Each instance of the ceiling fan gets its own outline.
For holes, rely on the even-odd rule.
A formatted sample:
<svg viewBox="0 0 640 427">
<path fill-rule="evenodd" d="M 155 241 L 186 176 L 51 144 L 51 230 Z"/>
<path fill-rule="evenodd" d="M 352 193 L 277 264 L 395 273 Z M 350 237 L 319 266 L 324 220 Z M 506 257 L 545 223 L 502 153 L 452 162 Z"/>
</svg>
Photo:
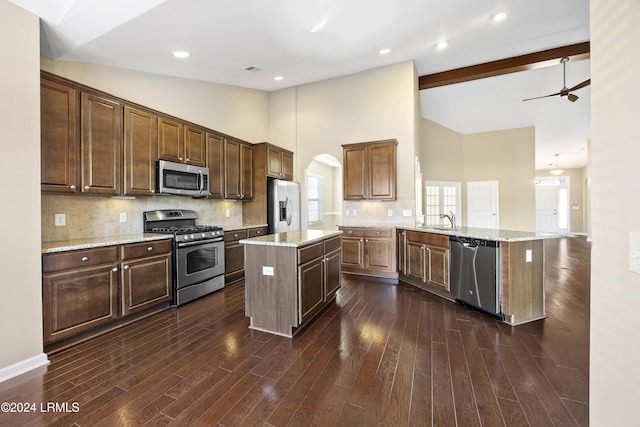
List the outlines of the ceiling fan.
<svg viewBox="0 0 640 427">
<path fill-rule="evenodd" d="M 537 99 L 555 96 L 559 96 L 563 97 L 566 96 L 569 101 L 574 102 L 579 98 L 578 96 L 572 93 L 572 92 L 590 85 L 590 78 L 570 88 L 566 88 L 566 64 L 570 59 L 567 57 L 563 57 L 560 62 L 562 63 L 563 67 L 563 88 L 559 92 L 548 95 L 525 99 L 522 101 L 527 101 Z"/>
</svg>

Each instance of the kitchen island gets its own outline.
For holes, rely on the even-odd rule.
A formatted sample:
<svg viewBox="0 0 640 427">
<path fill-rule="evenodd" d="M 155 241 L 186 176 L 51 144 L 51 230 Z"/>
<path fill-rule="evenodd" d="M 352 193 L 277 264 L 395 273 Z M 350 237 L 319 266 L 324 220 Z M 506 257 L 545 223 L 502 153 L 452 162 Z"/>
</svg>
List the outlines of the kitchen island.
<svg viewBox="0 0 640 427">
<path fill-rule="evenodd" d="M 239 243 L 244 245 L 245 257 L 245 313 L 250 319 L 250 328 L 291 338 L 308 323 L 325 307 L 333 300 L 340 285 L 340 268 L 341 252 L 340 239 L 341 231 L 316 230 L 307 230 L 273 234 L 242 240 Z"/>
</svg>

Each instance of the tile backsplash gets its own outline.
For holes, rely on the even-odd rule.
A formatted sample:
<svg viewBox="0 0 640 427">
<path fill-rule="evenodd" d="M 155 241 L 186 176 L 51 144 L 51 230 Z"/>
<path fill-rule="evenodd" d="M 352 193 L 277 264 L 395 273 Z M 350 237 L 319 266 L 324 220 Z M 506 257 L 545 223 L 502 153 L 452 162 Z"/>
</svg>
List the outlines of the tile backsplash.
<svg viewBox="0 0 640 427">
<path fill-rule="evenodd" d="M 148 210 L 177 208 L 195 210 L 198 214 L 197 223 L 230 227 L 242 225 L 242 202 L 196 199 L 179 196 L 163 196 L 132 198 L 134 199 L 85 196 L 55 195 L 43 195 L 41 200 L 42 242 L 143 233 L 143 212 Z M 65 226 L 55 226 L 55 214 L 63 214 L 65 218 Z M 126 222 L 119 221 L 123 212 L 126 217 Z"/>
</svg>

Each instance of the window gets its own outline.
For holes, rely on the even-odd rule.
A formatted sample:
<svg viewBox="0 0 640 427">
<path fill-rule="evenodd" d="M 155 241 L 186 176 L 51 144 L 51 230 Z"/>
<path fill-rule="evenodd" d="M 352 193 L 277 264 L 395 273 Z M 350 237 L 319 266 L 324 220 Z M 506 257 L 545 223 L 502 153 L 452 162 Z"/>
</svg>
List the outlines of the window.
<svg viewBox="0 0 640 427">
<path fill-rule="evenodd" d="M 449 212 L 453 212 L 457 219 L 457 224 L 461 224 L 461 218 L 459 215 L 461 204 L 461 182 L 455 182 L 431 181 L 425 181 L 425 224 L 432 226 L 446 226 L 451 225 L 446 218 L 440 218 L 440 214 L 445 214 Z"/>
<path fill-rule="evenodd" d="M 312 223 L 323 222 L 323 206 L 322 202 L 323 186 L 323 178 L 319 176 L 307 175 L 307 187 L 308 209 L 308 222 Z"/>
</svg>

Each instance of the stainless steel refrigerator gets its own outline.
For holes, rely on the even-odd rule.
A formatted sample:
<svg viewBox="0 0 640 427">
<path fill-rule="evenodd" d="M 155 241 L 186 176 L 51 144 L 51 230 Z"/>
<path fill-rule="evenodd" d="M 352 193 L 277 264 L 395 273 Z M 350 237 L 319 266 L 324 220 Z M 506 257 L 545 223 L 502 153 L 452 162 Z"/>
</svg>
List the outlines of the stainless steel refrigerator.
<svg viewBox="0 0 640 427">
<path fill-rule="evenodd" d="M 268 178 L 267 185 L 267 202 L 268 230 L 269 234 L 300 230 L 301 224 L 300 212 L 301 208 L 300 203 L 300 187 L 297 182 L 287 181 L 278 179 Z"/>
</svg>

